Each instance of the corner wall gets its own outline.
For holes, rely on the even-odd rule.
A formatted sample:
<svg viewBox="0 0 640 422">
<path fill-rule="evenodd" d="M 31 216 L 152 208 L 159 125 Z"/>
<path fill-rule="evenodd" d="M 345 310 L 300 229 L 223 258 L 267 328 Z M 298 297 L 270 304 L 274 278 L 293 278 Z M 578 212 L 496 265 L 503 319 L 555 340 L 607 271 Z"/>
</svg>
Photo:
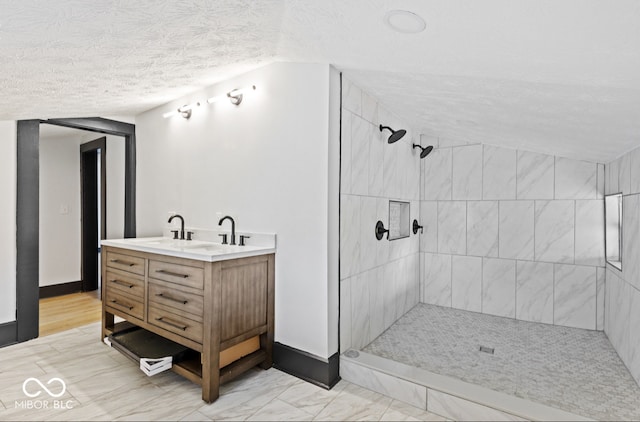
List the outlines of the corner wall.
<svg viewBox="0 0 640 422">
<path fill-rule="evenodd" d="M 606 194 L 623 193 L 622 252 L 622 272 L 607 264 L 606 279 L 606 302 L 605 331 L 610 341 L 636 381 L 640 386 L 640 147 L 611 162 L 606 165 L 605 190 Z"/>
<path fill-rule="evenodd" d="M 340 228 L 340 348 L 342 352 L 350 348 L 358 349 L 365 346 L 419 302 L 419 238 L 412 233 L 408 238 L 389 241 L 384 238 L 380 241 L 376 240 L 374 227 L 379 219 L 389 228 L 389 199 L 410 201 L 410 221 L 419 217 L 420 158 L 418 150 L 412 149 L 412 143 L 418 141 L 417 137 L 401 118 L 394 115 L 371 96 L 343 77 L 342 96 L 341 177 Z M 403 128 L 408 130 L 404 138 L 393 144 L 387 144 L 388 131 L 381 133 L 378 128 L 380 123 L 395 129 Z"/>
<path fill-rule="evenodd" d="M 2 198 L 2 205 L 0 209 L 0 256 L 3 256 L 0 260 L 0 324 L 17 320 L 16 319 L 16 221 L 17 155 L 16 143 L 17 129 L 15 121 L 0 121 L 0 146 L 3 152 L 0 156 L 0 198 Z"/>
<path fill-rule="evenodd" d="M 589 329 L 604 329 L 604 216 L 603 211 L 604 165 L 529 152 L 479 144 L 471 145 L 446 139 L 423 137 L 422 144 L 437 147 L 422 162 L 422 182 L 421 223 L 426 227 L 421 239 L 421 302 L 522 320 Z"/>
<path fill-rule="evenodd" d="M 137 149 L 137 237 L 160 235 L 167 224 L 168 213 L 174 211 L 182 214 L 188 227 L 217 228 L 220 216 L 230 215 L 235 219 L 237 231 L 277 233 L 276 273 L 275 340 L 325 359 L 336 352 L 337 325 L 329 326 L 331 306 L 330 246 L 328 242 L 330 219 L 328 207 L 330 191 L 329 178 L 330 66 L 317 64 L 276 63 L 220 83 L 136 116 Z M 208 105 L 204 99 L 255 83 L 257 90 L 247 94 L 239 106 L 232 105 L 227 99 Z M 202 101 L 189 120 L 176 116 L 165 119 L 162 114 L 195 101 Z"/>
</svg>

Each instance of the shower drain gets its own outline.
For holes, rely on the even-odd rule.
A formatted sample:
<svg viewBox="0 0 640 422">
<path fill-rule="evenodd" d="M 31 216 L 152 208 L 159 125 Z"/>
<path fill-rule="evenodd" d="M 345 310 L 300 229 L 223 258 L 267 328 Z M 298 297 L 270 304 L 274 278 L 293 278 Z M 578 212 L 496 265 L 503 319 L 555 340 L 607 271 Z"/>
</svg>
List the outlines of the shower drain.
<svg viewBox="0 0 640 422">
<path fill-rule="evenodd" d="M 479 347 L 479 351 L 490 354 L 494 355 L 494 348 L 492 348 L 480 345 L 482 346 Z"/>
</svg>

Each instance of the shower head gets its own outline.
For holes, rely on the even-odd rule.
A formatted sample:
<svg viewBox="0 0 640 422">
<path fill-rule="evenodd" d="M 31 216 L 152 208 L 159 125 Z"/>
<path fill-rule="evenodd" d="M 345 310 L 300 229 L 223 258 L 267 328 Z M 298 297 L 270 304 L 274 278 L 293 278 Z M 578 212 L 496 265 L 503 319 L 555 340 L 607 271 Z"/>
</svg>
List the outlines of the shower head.
<svg viewBox="0 0 640 422">
<path fill-rule="evenodd" d="M 421 159 L 426 157 L 433 149 L 433 147 L 434 146 L 430 145 L 426 147 L 422 147 L 422 146 L 417 144 L 413 144 L 413 148 L 420 148 L 421 150 L 420 157 Z"/>
<path fill-rule="evenodd" d="M 396 131 L 387 126 L 384 126 L 380 124 L 378 129 L 382 132 L 385 128 L 386 129 L 392 132 L 388 139 L 388 143 L 391 144 L 396 142 L 402 138 L 406 133 L 406 130 L 403 129 Z"/>
</svg>

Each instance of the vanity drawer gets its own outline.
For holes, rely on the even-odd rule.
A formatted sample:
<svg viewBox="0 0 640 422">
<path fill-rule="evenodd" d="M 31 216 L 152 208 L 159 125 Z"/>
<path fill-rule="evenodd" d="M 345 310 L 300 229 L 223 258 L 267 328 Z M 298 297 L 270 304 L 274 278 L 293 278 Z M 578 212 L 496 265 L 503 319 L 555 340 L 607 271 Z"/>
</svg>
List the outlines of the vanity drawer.
<svg viewBox="0 0 640 422">
<path fill-rule="evenodd" d="M 144 276 L 145 272 L 145 261 L 143 258 L 131 256 L 114 252 L 107 251 L 106 261 L 107 263 L 107 267 L 116 268 L 125 271 Z"/>
<path fill-rule="evenodd" d="M 153 325 L 200 343 L 202 343 L 203 333 L 203 324 L 200 322 L 192 320 L 184 316 L 160 308 L 150 303 L 148 315 L 148 322 Z"/>
<path fill-rule="evenodd" d="M 149 277 L 178 284 L 195 288 L 202 290 L 204 285 L 204 272 L 203 268 L 199 268 L 153 260 L 149 260 Z"/>
<path fill-rule="evenodd" d="M 202 317 L 204 306 L 202 293 L 198 294 L 184 290 L 188 289 L 172 283 L 163 282 L 158 280 L 150 280 L 149 285 L 149 303 L 156 303 L 176 309 L 179 314 L 185 312 Z"/>
<path fill-rule="evenodd" d="M 137 298 L 142 302 L 144 298 L 144 278 L 140 277 L 121 271 L 108 269 L 106 272 L 106 289 L 126 294 Z"/>
<path fill-rule="evenodd" d="M 143 302 L 136 298 L 108 288 L 106 291 L 106 301 L 105 305 L 139 319 L 144 319 L 144 307 Z"/>
</svg>

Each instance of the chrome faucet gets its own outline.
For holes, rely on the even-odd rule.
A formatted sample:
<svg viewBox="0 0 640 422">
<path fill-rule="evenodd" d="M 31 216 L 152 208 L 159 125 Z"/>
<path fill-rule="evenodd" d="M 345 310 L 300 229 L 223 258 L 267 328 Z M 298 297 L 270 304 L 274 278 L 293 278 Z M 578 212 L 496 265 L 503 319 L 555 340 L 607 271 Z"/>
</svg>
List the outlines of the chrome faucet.
<svg viewBox="0 0 640 422">
<path fill-rule="evenodd" d="M 225 216 L 219 220 L 219 226 L 221 226 L 223 222 L 228 218 L 231 222 L 231 232 L 230 245 L 236 245 L 236 240 L 235 242 L 236 237 L 235 230 L 235 223 L 234 219 L 230 216 Z M 226 236 L 224 237 L 223 238 L 223 243 L 225 243 L 224 240 Z"/>
<path fill-rule="evenodd" d="M 168 223 L 171 223 L 174 218 L 179 218 L 181 222 L 181 227 L 179 240 L 184 240 L 185 238 L 184 219 L 181 215 L 177 214 L 174 214 L 169 218 Z M 175 231 L 171 231 L 174 233 L 174 239 L 178 239 L 178 233 L 176 229 Z"/>
</svg>

